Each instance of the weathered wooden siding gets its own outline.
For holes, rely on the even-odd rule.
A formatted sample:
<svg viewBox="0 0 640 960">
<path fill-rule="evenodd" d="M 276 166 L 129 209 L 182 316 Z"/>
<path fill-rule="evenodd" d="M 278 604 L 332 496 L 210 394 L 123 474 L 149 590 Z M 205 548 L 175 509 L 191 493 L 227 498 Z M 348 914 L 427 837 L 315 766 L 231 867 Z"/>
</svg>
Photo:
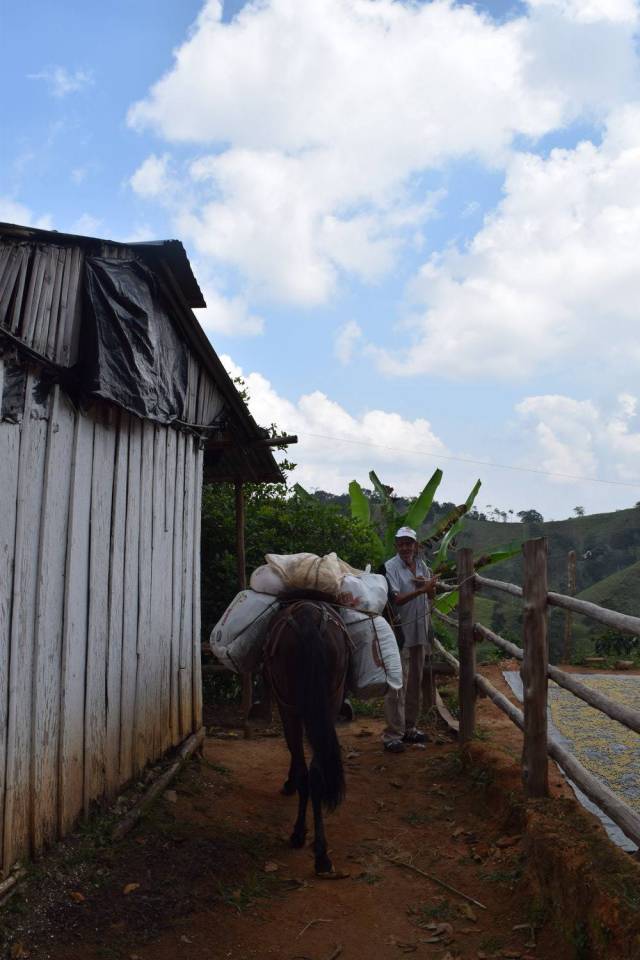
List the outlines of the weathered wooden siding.
<svg viewBox="0 0 640 960">
<path fill-rule="evenodd" d="M 202 451 L 195 435 L 140 420 L 122 411 L 101 406 L 81 413 L 57 385 L 44 395 L 34 367 L 27 375 L 24 412 L 19 423 L 0 421 L 0 486 L 4 503 L 0 516 L 0 836 L 3 873 L 20 857 L 38 850 L 64 832 L 95 802 L 110 797 L 143 766 L 192 732 L 201 722 L 199 658 L 199 536 Z M 42 265 L 42 286 L 58 257 Z M 32 335 L 43 338 L 49 314 L 43 307 L 41 331 Z M 0 355 L 0 402 L 4 384 L 5 361 Z M 21 260 L 11 266 L 18 277 Z"/>
</svg>

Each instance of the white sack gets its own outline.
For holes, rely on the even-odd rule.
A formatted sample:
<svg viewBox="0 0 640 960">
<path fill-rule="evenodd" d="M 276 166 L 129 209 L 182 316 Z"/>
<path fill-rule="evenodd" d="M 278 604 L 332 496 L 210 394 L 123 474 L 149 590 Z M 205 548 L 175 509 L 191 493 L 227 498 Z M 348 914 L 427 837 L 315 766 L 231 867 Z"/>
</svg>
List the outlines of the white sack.
<svg viewBox="0 0 640 960">
<path fill-rule="evenodd" d="M 351 595 L 354 601 L 353 605 L 356 610 L 378 615 L 383 611 L 388 599 L 388 584 L 385 576 L 369 573 L 363 573 L 358 576 L 348 575 L 344 576 L 341 582 L 341 593 Z"/>
<path fill-rule="evenodd" d="M 267 554 L 266 559 L 269 565 L 275 568 L 290 589 L 312 589 L 336 596 L 340 593 L 340 583 L 345 573 L 349 572 L 351 568 L 337 557 L 334 552 L 322 557 L 309 553 L 291 555 L 281 555 Z"/>
<path fill-rule="evenodd" d="M 358 698 L 367 699 L 383 696 L 389 688 L 400 689 L 403 683 L 401 659 L 395 636 L 391 627 L 383 617 L 369 617 L 355 610 L 342 610 L 341 615 L 351 640 L 352 650 L 349 687 Z"/>
<path fill-rule="evenodd" d="M 261 661 L 264 642 L 271 617 L 278 610 L 278 601 L 274 597 L 247 590 L 238 593 L 212 631 L 210 638 L 210 646 L 213 653 L 226 667 L 238 673 L 254 670 Z"/>
<path fill-rule="evenodd" d="M 274 596 L 278 596 L 287 589 L 286 583 L 276 567 L 269 564 L 265 564 L 256 568 L 252 574 L 250 580 L 250 587 L 253 591 Z"/>
</svg>

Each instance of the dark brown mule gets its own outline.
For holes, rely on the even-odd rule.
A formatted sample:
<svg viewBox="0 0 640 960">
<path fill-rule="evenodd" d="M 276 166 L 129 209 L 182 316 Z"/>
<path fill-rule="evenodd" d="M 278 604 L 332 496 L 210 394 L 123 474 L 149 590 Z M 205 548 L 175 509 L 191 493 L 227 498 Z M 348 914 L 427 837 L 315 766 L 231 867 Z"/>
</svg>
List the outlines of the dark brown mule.
<svg viewBox="0 0 640 960">
<path fill-rule="evenodd" d="M 305 599 L 288 599 L 286 606 L 272 619 L 265 648 L 265 670 L 280 711 L 286 740 L 291 756 L 289 773 L 282 792 L 291 795 L 297 790 L 299 798 L 298 815 L 290 838 L 292 846 L 299 848 L 305 845 L 307 804 L 310 795 L 313 809 L 315 835 L 313 844 L 316 873 L 321 876 L 333 876 L 333 867 L 328 854 L 321 807 L 334 810 L 344 797 L 345 785 L 341 752 L 335 729 L 335 720 L 342 703 L 349 662 L 349 640 L 343 623 L 336 611 L 324 601 Z M 304 752 L 304 733 L 312 748 L 312 758 L 308 769 Z"/>
</svg>

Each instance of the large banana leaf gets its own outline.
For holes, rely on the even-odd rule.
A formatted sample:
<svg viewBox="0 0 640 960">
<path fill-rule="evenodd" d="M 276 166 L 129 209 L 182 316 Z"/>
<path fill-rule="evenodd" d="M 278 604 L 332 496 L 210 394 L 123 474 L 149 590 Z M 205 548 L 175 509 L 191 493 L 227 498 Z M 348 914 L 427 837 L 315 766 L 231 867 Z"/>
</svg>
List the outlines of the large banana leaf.
<svg viewBox="0 0 640 960">
<path fill-rule="evenodd" d="M 467 499 L 465 503 L 467 510 L 470 510 L 473 504 L 480 489 L 482 480 L 478 479 Z"/>
<path fill-rule="evenodd" d="M 512 543 L 490 554 L 484 554 L 474 559 L 474 570 L 477 571 L 491 565 L 513 557 L 520 554 L 522 544 L 518 541 L 513 541 Z M 456 565 L 454 560 L 446 559 L 437 566 L 434 559 L 432 566 L 433 571 L 442 579 L 448 579 L 455 578 L 456 574 Z"/>
<path fill-rule="evenodd" d="M 433 560 L 431 565 L 435 573 L 438 573 L 441 567 L 445 565 L 450 544 L 463 527 L 464 523 L 463 519 L 460 519 L 452 526 L 442 538 L 438 551 Z"/>
<path fill-rule="evenodd" d="M 474 486 L 465 503 L 459 505 L 452 510 L 445 518 L 434 525 L 423 538 L 426 540 L 437 541 L 442 537 L 468 512 L 476 497 L 481 485 L 481 481 L 479 479 Z"/>
<path fill-rule="evenodd" d="M 455 590 L 447 593 L 440 594 L 436 599 L 434 603 L 434 608 L 445 615 L 450 613 L 459 603 L 459 590 Z"/>
<path fill-rule="evenodd" d="M 353 480 L 349 485 L 349 490 L 351 510 L 352 517 L 359 520 L 363 523 L 369 525 L 371 521 L 369 500 L 356 480 Z"/>
<path fill-rule="evenodd" d="M 311 494 L 303 487 L 299 483 L 295 483 L 292 488 L 294 493 L 302 500 L 306 501 L 310 501 L 315 499 L 312 494 Z"/>
<path fill-rule="evenodd" d="M 398 528 L 405 522 L 403 516 L 398 513 L 393 502 L 386 489 L 379 479 L 375 471 L 371 470 L 369 476 L 372 483 L 381 500 L 381 507 L 383 518 L 384 533 L 381 538 L 383 542 L 385 557 L 391 557 L 395 552 L 395 534 Z"/>
<path fill-rule="evenodd" d="M 522 541 L 513 541 L 501 549 L 488 554 L 482 555 L 474 560 L 474 569 L 478 570 L 513 557 L 521 553 L 522 545 Z"/>
<path fill-rule="evenodd" d="M 413 502 L 403 520 L 406 525 L 417 531 L 424 521 L 431 507 L 435 493 L 441 481 L 443 475 L 442 470 L 436 469 L 432 476 L 417 499 Z"/>
<path fill-rule="evenodd" d="M 369 474 L 370 479 L 383 504 L 386 505 L 391 505 L 391 501 L 385 485 L 381 483 L 375 471 L 371 470 Z"/>
</svg>

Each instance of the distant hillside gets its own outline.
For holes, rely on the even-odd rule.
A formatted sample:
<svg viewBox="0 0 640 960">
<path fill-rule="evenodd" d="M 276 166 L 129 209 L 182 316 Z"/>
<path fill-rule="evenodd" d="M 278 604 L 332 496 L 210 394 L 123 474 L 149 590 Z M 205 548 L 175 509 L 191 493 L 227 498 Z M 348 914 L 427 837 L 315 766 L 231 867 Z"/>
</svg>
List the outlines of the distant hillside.
<svg viewBox="0 0 640 960">
<path fill-rule="evenodd" d="M 608 576 L 594 584 L 579 594 L 580 598 L 620 612 L 640 616 L 640 561 L 631 565 Z M 584 652 L 591 652 L 594 637 L 606 630 L 602 625 L 595 624 L 583 617 L 575 617 L 573 631 L 574 645 L 577 653 Z"/>
<path fill-rule="evenodd" d="M 639 561 L 599 581 L 579 594 L 580 598 L 625 613 L 633 615 L 639 615 L 640 601 L 640 561 Z"/>
<path fill-rule="evenodd" d="M 476 554 L 490 551 L 513 540 L 524 540 L 539 536 L 547 536 L 549 549 L 549 588 L 560 593 L 567 593 L 567 560 L 569 551 L 573 549 L 577 553 L 576 576 L 578 595 L 607 607 L 640 616 L 640 508 L 634 508 L 611 513 L 572 518 L 566 520 L 531 524 L 494 522 L 468 519 L 458 544 L 471 546 Z M 521 631 L 521 613 L 518 603 L 502 597 L 492 596 L 492 628 L 518 639 Z M 522 562 L 520 556 L 492 567 L 489 576 L 522 584 Z M 587 652 L 590 638 L 602 632 L 601 626 L 577 617 L 574 629 L 577 648 Z M 550 618 L 551 653 L 553 659 L 557 659 L 561 647 L 564 628 L 564 614 L 554 609 Z"/>
<path fill-rule="evenodd" d="M 512 542 L 543 536 L 549 539 L 549 585 L 551 590 L 567 593 L 567 559 L 570 549 L 577 553 L 576 575 L 578 596 L 610 608 L 640 616 L 640 507 L 625 510 L 543 523 L 500 522 L 468 517 L 463 530 L 457 539 L 458 546 L 470 546 L 476 555 L 495 550 Z M 478 613 L 479 618 L 489 626 L 519 643 L 521 633 L 521 605 L 510 598 L 497 595 L 481 597 Z M 487 576 L 522 584 L 522 560 L 518 556 L 488 569 Z M 592 637 L 602 632 L 602 627 L 576 616 L 574 630 L 578 646 L 586 650 Z M 561 645 L 564 627 L 564 614 L 555 609 L 550 617 L 551 655 L 556 660 Z M 435 520 L 444 515 L 454 505 L 435 503 L 420 533 L 424 535 Z M 346 512 L 350 508 L 348 495 L 337 496 L 318 492 L 317 497 L 334 503 Z M 408 502 L 400 499 L 396 504 L 400 511 L 407 509 Z M 372 499 L 372 511 L 376 510 L 375 495 Z"/>
</svg>

